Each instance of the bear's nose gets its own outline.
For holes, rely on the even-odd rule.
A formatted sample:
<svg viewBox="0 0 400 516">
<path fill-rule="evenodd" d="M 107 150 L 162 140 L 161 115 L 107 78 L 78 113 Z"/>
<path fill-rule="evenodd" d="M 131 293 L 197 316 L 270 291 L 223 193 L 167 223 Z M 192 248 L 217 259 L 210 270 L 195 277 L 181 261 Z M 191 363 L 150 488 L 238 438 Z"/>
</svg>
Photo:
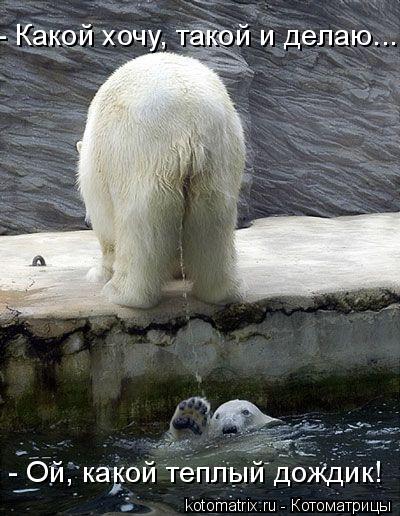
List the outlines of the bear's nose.
<svg viewBox="0 0 400 516">
<path fill-rule="evenodd" d="M 223 434 L 232 434 L 237 433 L 238 429 L 237 430 L 237 426 L 233 425 L 225 425 L 222 430 Z"/>
</svg>

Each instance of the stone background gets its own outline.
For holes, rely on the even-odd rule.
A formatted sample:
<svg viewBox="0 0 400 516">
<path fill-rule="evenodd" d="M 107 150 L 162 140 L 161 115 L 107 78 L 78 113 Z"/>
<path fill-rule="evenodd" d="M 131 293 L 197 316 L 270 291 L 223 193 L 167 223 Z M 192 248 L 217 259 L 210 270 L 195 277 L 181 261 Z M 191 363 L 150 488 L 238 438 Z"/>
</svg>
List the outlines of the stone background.
<svg viewBox="0 0 400 516">
<path fill-rule="evenodd" d="M 104 48 L 99 37 L 94 48 L 15 47 L 16 24 L 33 23 L 36 29 L 80 29 L 81 23 L 92 23 L 97 35 L 103 29 L 162 29 L 169 50 L 194 55 L 204 60 L 221 75 L 236 102 L 246 128 L 248 147 L 248 162 L 240 205 L 240 224 L 254 217 L 285 214 L 327 216 L 400 210 L 400 2 L 396 0 L 275 0 L 267 1 L 186 0 L 98 1 L 67 0 L 63 2 L 23 0 L 2 0 L 0 4 L 0 34 L 9 35 L 9 41 L 0 45 L 0 234 L 84 228 L 84 208 L 75 187 L 76 152 L 75 143 L 83 132 L 88 105 L 96 90 L 116 67 L 146 50 L 139 46 Z M 397 47 L 324 47 L 282 50 L 287 29 L 371 30 L 375 41 L 397 41 Z M 237 29 L 240 23 L 248 23 L 254 35 L 251 48 L 181 48 L 174 29 Z M 260 28 L 276 30 L 277 43 L 274 48 L 262 48 L 257 43 Z"/>
</svg>

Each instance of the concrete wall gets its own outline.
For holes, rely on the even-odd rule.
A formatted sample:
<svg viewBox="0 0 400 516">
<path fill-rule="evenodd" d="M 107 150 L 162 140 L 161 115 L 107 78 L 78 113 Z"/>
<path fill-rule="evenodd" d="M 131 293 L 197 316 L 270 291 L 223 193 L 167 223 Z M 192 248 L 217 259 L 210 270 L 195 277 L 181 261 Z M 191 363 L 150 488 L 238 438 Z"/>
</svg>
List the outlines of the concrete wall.
<svg viewBox="0 0 400 516">
<path fill-rule="evenodd" d="M 221 327 L 212 319 L 192 318 L 189 323 L 156 325 L 145 328 L 128 328 L 116 319 L 104 325 L 97 319 L 87 319 L 75 325 L 77 329 L 51 340 L 39 337 L 20 326 L 13 335 L 9 334 L 1 349 L 0 378 L 1 407 L 0 412 L 0 428 L 15 428 L 46 427 L 59 424 L 79 430 L 97 431 L 123 428 L 133 421 L 135 425 L 168 419 L 177 403 L 191 395 L 202 394 L 217 404 L 230 399 L 243 398 L 268 408 L 269 413 L 277 415 L 323 408 L 350 407 L 379 395 L 393 395 L 398 389 L 398 370 L 400 323 L 400 305 L 396 304 L 378 311 L 370 310 L 345 314 L 334 310 L 297 311 L 289 315 L 281 311 L 257 310 L 261 320 L 258 324 L 244 321 L 231 331 Z"/>
</svg>

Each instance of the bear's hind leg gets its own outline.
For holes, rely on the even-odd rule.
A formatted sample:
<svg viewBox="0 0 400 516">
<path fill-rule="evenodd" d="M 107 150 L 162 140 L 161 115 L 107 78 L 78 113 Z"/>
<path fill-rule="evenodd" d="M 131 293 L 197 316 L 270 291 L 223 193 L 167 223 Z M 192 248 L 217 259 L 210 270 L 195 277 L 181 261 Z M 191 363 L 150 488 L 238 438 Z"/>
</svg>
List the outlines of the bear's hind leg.
<svg viewBox="0 0 400 516">
<path fill-rule="evenodd" d="M 192 295 L 202 301 L 215 304 L 236 302 L 240 300 L 240 296 L 236 272 L 236 256 L 234 244 L 234 230 L 236 223 L 236 200 L 223 193 L 215 191 L 201 193 L 190 202 L 185 215 L 183 236 L 184 265 L 188 275 L 193 282 Z"/>
<path fill-rule="evenodd" d="M 150 308 L 158 304 L 161 298 L 161 293 L 164 283 L 171 278 L 174 261 L 177 253 L 183 210 L 183 200 L 179 193 L 168 190 L 154 188 L 152 191 L 143 194 L 141 202 L 137 198 L 127 206 L 119 206 L 119 219 L 116 224 L 117 230 L 114 269 L 113 278 L 103 287 L 103 292 L 112 303 L 139 308 Z"/>
<path fill-rule="evenodd" d="M 91 268 L 88 272 L 86 277 L 88 281 L 105 283 L 111 279 L 113 271 L 113 265 L 115 256 L 114 249 L 114 243 L 109 240 L 102 239 L 101 237 L 98 237 L 100 243 L 102 255 L 99 263 L 95 266 Z"/>
<path fill-rule="evenodd" d="M 114 231 L 114 211 L 111 199 L 107 190 L 102 187 L 100 182 L 95 174 L 84 174 L 80 179 L 80 184 L 81 190 L 90 219 L 93 230 L 100 244 L 101 250 L 101 257 L 99 262 L 87 272 L 86 279 L 93 282 L 97 282 L 106 283 L 112 277 L 113 271 L 113 264 L 115 256 L 114 248 L 115 246 L 114 242 L 115 238 Z"/>
</svg>

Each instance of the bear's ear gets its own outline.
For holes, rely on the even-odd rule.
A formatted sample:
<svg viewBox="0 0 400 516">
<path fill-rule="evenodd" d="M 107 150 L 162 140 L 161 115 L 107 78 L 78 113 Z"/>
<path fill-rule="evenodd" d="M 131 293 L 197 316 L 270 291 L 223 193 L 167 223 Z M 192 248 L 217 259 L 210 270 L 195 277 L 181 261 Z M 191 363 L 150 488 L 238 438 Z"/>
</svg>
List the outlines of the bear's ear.
<svg viewBox="0 0 400 516">
<path fill-rule="evenodd" d="M 76 148 L 78 153 L 80 154 L 82 145 L 82 141 L 77 141 L 76 144 Z"/>
</svg>

